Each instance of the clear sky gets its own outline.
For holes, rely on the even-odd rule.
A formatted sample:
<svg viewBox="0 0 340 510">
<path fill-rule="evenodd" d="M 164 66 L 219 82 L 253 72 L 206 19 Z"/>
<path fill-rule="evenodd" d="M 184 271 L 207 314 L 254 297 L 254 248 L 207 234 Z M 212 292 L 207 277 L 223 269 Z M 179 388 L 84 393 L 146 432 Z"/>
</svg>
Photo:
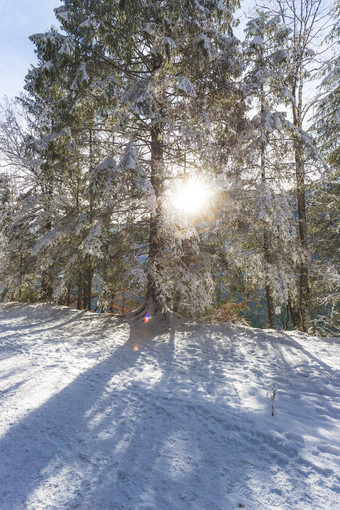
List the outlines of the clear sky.
<svg viewBox="0 0 340 510">
<path fill-rule="evenodd" d="M 0 0 L 0 101 L 4 96 L 15 97 L 21 91 L 24 85 L 24 78 L 31 64 L 36 62 L 34 51 L 34 45 L 27 39 L 30 35 L 48 30 L 51 25 L 58 25 L 54 15 L 53 9 L 61 4 L 60 0 Z M 253 4 L 254 0 L 246 0 L 242 2 L 242 7 L 237 14 L 243 17 L 245 11 L 249 10 L 249 5 Z M 236 35 L 240 36 L 240 30 L 238 30 Z"/>
<path fill-rule="evenodd" d="M 9 97 L 15 97 L 22 90 L 24 83 L 24 78 L 31 64 L 36 62 L 34 51 L 34 45 L 27 39 L 30 35 L 48 30 L 51 25 L 58 25 L 53 9 L 61 4 L 61 0 L 0 0 L 0 102 L 5 95 Z M 257 0 L 242 0 L 241 7 L 237 12 L 237 16 L 241 18 L 241 24 L 239 28 L 235 30 L 235 35 L 242 38 L 242 27 L 244 27 L 247 15 Z M 324 0 L 326 5 L 331 2 L 328 0 Z"/>
<path fill-rule="evenodd" d="M 6 95 L 9 97 L 15 97 L 21 91 L 24 84 L 24 78 L 31 64 L 35 62 L 34 45 L 29 41 L 28 37 L 32 34 L 46 31 L 52 24 L 57 25 L 53 10 L 60 5 L 60 0 L 0 0 L 0 100 Z"/>
<path fill-rule="evenodd" d="M 4 96 L 15 97 L 21 91 L 24 85 L 24 78 L 31 64 L 36 62 L 34 51 L 34 45 L 27 39 L 30 35 L 48 30 L 51 25 L 58 25 L 54 15 L 53 9 L 61 4 L 60 0 L 0 0 L 0 101 Z M 254 0 L 245 0 L 238 14 L 242 16 L 247 6 Z"/>
</svg>

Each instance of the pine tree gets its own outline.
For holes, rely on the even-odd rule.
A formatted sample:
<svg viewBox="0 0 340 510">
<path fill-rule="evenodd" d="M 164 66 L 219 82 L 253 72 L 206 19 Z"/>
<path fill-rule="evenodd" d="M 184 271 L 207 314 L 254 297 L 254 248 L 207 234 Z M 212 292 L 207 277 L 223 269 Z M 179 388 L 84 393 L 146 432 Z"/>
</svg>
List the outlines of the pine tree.
<svg viewBox="0 0 340 510">
<path fill-rule="evenodd" d="M 223 258 L 225 265 L 225 277 L 221 281 L 237 299 L 252 295 L 252 300 L 258 300 L 256 296 L 264 290 L 269 327 L 274 328 L 275 313 L 288 303 L 290 297 L 296 295 L 296 286 L 294 282 L 294 266 L 296 258 L 294 221 L 290 198 L 285 189 L 288 170 L 284 160 L 288 147 L 286 142 L 287 128 L 280 95 L 282 79 L 285 72 L 285 53 L 281 48 L 281 42 L 286 32 L 278 16 L 259 10 L 249 22 L 246 29 L 246 39 L 243 44 L 243 57 L 244 71 L 241 90 L 247 110 L 238 138 L 231 151 L 232 159 L 226 167 L 224 199 L 220 205 L 219 225 L 215 228 L 216 244 L 219 236 L 224 239 Z"/>
<path fill-rule="evenodd" d="M 35 195 L 38 177 L 40 173 L 40 163 L 35 152 L 32 147 L 31 142 L 34 130 L 25 114 L 27 112 L 16 109 L 14 104 L 6 103 L 2 109 L 2 116 L 0 130 L 0 150 L 2 161 L 7 171 L 6 179 L 8 192 L 4 194 L 9 199 L 5 208 L 2 228 L 2 232 L 7 254 L 3 259 L 0 277 L 2 281 L 3 295 L 12 298 L 21 299 L 24 283 L 29 290 L 29 294 L 38 296 L 30 285 L 34 283 L 35 277 L 36 263 L 30 251 L 35 239 L 35 228 L 37 224 L 40 210 Z"/>
<path fill-rule="evenodd" d="M 166 267 L 171 243 L 165 221 L 164 195 L 176 167 L 180 169 L 182 153 L 191 154 L 192 161 L 201 150 L 204 137 L 208 132 L 205 100 L 217 60 L 222 58 L 228 63 L 228 39 L 223 32 L 230 30 L 231 13 L 229 1 L 225 6 L 220 2 L 172 2 L 165 5 L 158 2 L 86 2 L 66 1 L 56 12 L 66 34 L 68 45 L 75 49 L 80 67 L 71 66 L 67 81 L 71 82 L 70 95 L 77 106 L 89 104 L 91 99 L 95 112 L 93 119 L 99 129 L 110 131 L 114 140 L 114 149 L 92 172 L 90 190 L 95 189 L 103 197 L 109 193 L 121 204 L 127 202 L 127 210 L 131 211 L 134 200 L 138 204 L 134 215 L 127 213 L 126 221 L 135 222 L 138 215 L 145 218 L 149 215 L 146 309 L 154 313 L 166 309 L 172 298 L 165 292 Z M 229 76 L 225 66 L 222 76 Z"/>
<path fill-rule="evenodd" d="M 328 43 L 333 46 L 334 52 L 333 56 L 331 57 L 322 73 L 323 77 L 321 88 L 323 94 L 318 103 L 315 115 L 313 119 L 314 121 L 313 129 L 318 140 L 326 156 L 329 160 L 330 164 L 335 165 L 340 165 L 340 150 L 339 146 L 340 124 L 340 59 L 339 55 L 340 37 L 340 1 L 335 1 L 331 13 L 334 23 L 331 31 L 327 39 Z"/>
<path fill-rule="evenodd" d="M 292 263 L 294 250 L 293 245 L 293 237 L 292 214 L 282 184 L 285 177 L 285 170 L 282 164 L 287 146 L 284 139 L 285 117 L 281 109 L 279 94 L 287 55 L 281 48 L 282 40 L 285 36 L 285 30 L 278 17 L 269 12 L 258 11 L 256 17 L 248 22 L 245 52 L 247 71 L 245 85 L 252 110 L 257 111 L 248 126 L 248 147 L 244 147 L 244 151 L 248 156 L 247 166 L 252 169 L 255 190 L 258 194 L 258 202 L 255 209 L 258 213 L 254 227 L 249 228 L 255 233 L 262 230 L 262 241 L 263 267 L 260 273 L 264 272 L 266 302 L 269 328 L 274 328 L 274 306 L 279 307 L 287 303 L 289 294 L 296 294 L 291 284 Z"/>
<path fill-rule="evenodd" d="M 294 325 L 303 331 L 307 331 L 311 328 L 310 313 L 310 278 L 309 271 L 310 261 L 308 233 L 308 223 L 306 199 L 306 193 L 307 173 L 311 173 L 311 168 L 318 157 L 316 149 L 310 136 L 306 132 L 306 122 L 313 102 L 306 101 L 304 92 L 306 84 L 311 77 L 313 69 L 321 65 L 315 50 L 316 46 L 319 42 L 322 24 L 326 17 L 322 1 L 307 0 L 303 2 L 274 0 L 272 9 L 280 18 L 286 31 L 286 35 L 282 40 L 282 47 L 286 55 L 286 73 L 282 83 L 281 101 L 288 107 L 290 115 L 287 120 L 287 125 L 291 127 L 290 136 L 293 158 L 291 163 L 294 168 L 298 223 L 299 243 L 299 301 L 297 307 L 291 303 L 292 316 Z"/>
<path fill-rule="evenodd" d="M 340 41 L 340 1 L 335 1 L 331 13 L 334 23 L 327 40 L 333 48 L 334 52 L 322 72 L 323 79 L 320 88 L 323 93 L 318 103 L 314 117 L 312 129 L 318 144 L 329 166 L 328 170 L 324 173 L 322 181 L 316 183 L 310 187 L 310 217 L 313 258 L 314 263 L 312 279 L 313 289 L 313 306 L 316 317 L 316 328 L 323 334 L 334 334 L 339 317 L 339 291 L 340 269 L 338 264 L 339 246 L 339 178 L 340 156 L 339 138 L 340 134 L 340 58 L 338 52 Z"/>
</svg>

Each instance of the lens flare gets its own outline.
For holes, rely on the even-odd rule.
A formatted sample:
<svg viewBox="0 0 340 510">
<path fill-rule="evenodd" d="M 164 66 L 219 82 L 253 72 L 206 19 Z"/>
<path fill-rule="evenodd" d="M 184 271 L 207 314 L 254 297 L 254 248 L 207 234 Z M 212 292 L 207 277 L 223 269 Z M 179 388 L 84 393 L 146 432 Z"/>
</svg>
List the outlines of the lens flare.
<svg viewBox="0 0 340 510">
<path fill-rule="evenodd" d="M 151 319 L 151 315 L 150 314 L 146 314 L 143 320 L 144 320 L 144 323 L 148 323 Z"/>
<path fill-rule="evenodd" d="M 172 205 L 178 210 L 190 216 L 193 216 L 205 211 L 208 207 L 212 192 L 209 184 L 196 178 L 191 179 L 179 185 L 172 198 Z"/>
</svg>

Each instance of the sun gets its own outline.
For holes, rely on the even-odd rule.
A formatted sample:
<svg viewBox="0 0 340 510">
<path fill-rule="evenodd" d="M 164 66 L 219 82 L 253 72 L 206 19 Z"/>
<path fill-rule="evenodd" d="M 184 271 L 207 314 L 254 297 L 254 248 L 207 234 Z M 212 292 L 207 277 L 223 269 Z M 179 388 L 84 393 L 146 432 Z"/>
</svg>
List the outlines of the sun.
<svg viewBox="0 0 340 510">
<path fill-rule="evenodd" d="M 208 208 L 212 192 L 209 184 L 197 178 L 191 178 L 177 186 L 171 198 L 172 205 L 179 211 L 189 216 L 194 216 L 204 212 Z"/>
</svg>

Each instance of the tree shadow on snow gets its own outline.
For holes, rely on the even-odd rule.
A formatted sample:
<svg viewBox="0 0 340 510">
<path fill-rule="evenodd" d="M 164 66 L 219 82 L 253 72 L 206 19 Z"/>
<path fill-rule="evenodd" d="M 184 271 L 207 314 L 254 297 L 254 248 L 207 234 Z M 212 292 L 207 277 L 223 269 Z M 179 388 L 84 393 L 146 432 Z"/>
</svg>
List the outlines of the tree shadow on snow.
<svg viewBox="0 0 340 510">
<path fill-rule="evenodd" d="M 106 358 L 81 374 L 63 389 L 11 427 L 9 431 L 0 441 L 1 462 L 0 467 L 1 480 L 0 507 L 5 509 L 42 508 L 48 503 L 48 508 L 69 508 L 117 510 L 140 509 L 232 509 L 239 494 L 250 501 L 267 491 L 268 508 L 280 504 L 280 494 L 272 490 L 274 486 L 272 469 L 285 469 L 290 466 L 291 457 L 300 453 L 296 450 L 287 453 L 285 444 L 252 429 L 253 415 L 224 400 L 223 406 L 218 396 L 225 383 L 221 361 L 208 328 L 201 330 L 201 342 L 196 341 L 195 327 L 163 323 L 134 321 L 130 325 L 128 340 Z M 237 346 L 230 338 L 230 363 L 235 359 Z M 295 490 L 291 500 L 285 502 L 292 507 L 298 502 L 299 492 Z M 184 349 L 183 340 L 177 342 L 177 333 L 186 334 Z M 240 363 L 244 361 L 243 354 L 238 352 Z M 272 455 L 273 448 L 277 452 L 276 459 Z M 258 457 L 259 465 L 252 463 Z"/>
<path fill-rule="evenodd" d="M 41 329 L 35 329 L 34 332 L 36 334 L 61 327 L 68 326 L 79 321 L 80 317 L 84 315 L 86 311 L 80 311 L 72 308 L 56 306 L 46 303 L 39 303 L 34 305 L 30 305 L 26 303 L 12 303 L 9 305 L 3 305 L 0 309 L 0 332 L 5 333 L 14 329 L 16 331 L 11 335 L 6 334 L 6 338 L 13 337 L 20 338 L 20 332 L 24 330 L 28 330 L 33 327 L 42 326 Z M 20 319 L 21 324 L 16 324 L 14 328 L 12 321 L 14 319 Z"/>
<path fill-rule="evenodd" d="M 69 471 L 68 477 L 76 476 L 75 487 L 89 484 L 107 463 L 111 471 L 117 431 L 124 436 L 126 427 L 134 426 L 133 420 L 138 416 L 127 416 L 125 425 L 122 417 L 131 403 L 128 397 L 130 392 L 129 383 L 124 386 L 109 382 L 117 378 L 121 372 L 131 370 L 136 364 L 141 354 L 154 337 L 152 332 L 138 339 L 133 325 L 129 339 L 122 345 L 116 348 L 110 356 L 78 376 L 66 387 L 11 427 L 8 432 L 0 441 L 0 449 L 2 460 L 0 464 L 1 485 L 0 496 L 0 508 L 23 508 L 28 497 L 52 477 L 56 476 L 65 470 Z M 108 430 L 102 437 L 95 432 L 98 422 L 106 422 Z M 110 437 L 111 453 L 107 446 L 107 437 Z M 97 465 L 98 454 L 103 456 Z M 134 351 L 137 341 L 139 348 Z M 82 472 L 88 475 L 83 479 Z M 115 431 L 112 438 L 110 431 Z M 56 501 L 56 508 L 60 506 Z"/>
</svg>

